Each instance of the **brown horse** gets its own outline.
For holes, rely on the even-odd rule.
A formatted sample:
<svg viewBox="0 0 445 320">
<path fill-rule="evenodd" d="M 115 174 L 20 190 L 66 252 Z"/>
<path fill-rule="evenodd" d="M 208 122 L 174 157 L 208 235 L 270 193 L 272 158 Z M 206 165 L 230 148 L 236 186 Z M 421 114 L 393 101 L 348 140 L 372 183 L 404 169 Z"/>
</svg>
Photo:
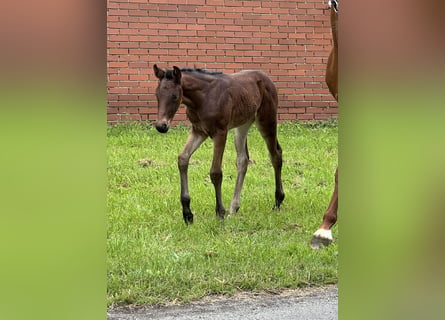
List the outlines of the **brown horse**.
<svg viewBox="0 0 445 320">
<path fill-rule="evenodd" d="M 266 143 L 275 174 L 275 207 L 278 209 L 284 198 L 284 193 L 281 179 L 282 157 L 282 150 L 277 139 L 277 108 L 278 100 L 276 87 L 273 83 L 262 71 L 244 71 L 230 75 L 217 72 L 211 72 L 200 69 L 179 68 L 174 66 L 172 70 L 163 70 L 154 65 L 154 73 L 159 80 L 156 95 L 158 102 L 158 117 L 155 128 L 162 133 L 168 132 L 169 125 L 181 103 L 185 104 L 188 118 L 192 124 L 189 135 L 183 150 L 178 159 L 178 165 L 180 174 L 181 192 L 180 196 L 185 224 L 193 223 L 193 215 L 190 209 L 190 199 L 188 187 L 188 167 L 190 157 L 208 136 L 213 140 L 213 159 L 210 171 L 210 177 L 215 189 L 216 203 L 216 216 L 222 219 L 225 215 L 225 209 L 222 202 L 221 187 L 223 176 L 221 167 L 227 136 L 229 129 L 235 128 L 235 144 L 237 155 L 237 177 L 235 189 L 229 213 L 237 212 L 240 206 L 240 195 L 248 165 L 247 134 L 251 125 L 255 122 Z"/>
<path fill-rule="evenodd" d="M 328 59 L 326 71 L 326 82 L 331 93 L 338 103 L 338 36 L 337 32 L 338 16 L 338 2 L 334 0 L 330 0 L 329 2 L 330 8 L 330 16 L 333 40 L 333 48 L 332 48 Z M 333 240 L 331 229 L 337 220 L 338 200 L 338 167 L 335 173 L 335 184 L 334 191 L 327 209 L 323 217 L 323 221 L 319 228 L 314 234 L 311 243 L 311 247 L 315 249 L 319 249 L 321 244 L 328 246 Z"/>
</svg>

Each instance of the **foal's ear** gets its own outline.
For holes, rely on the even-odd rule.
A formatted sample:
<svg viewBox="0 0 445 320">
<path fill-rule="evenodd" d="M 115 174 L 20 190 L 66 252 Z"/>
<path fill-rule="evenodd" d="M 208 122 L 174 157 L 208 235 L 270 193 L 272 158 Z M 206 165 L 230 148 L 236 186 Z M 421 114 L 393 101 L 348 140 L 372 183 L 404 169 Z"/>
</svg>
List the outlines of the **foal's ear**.
<svg viewBox="0 0 445 320">
<path fill-rule="evenodd" d="M 181 84 L 181 78 L 182 74 L 180 70 L 177 66 L 173 66 L 173 72 L 174 82 L 177 84 Z"/>
<path fill-rule="evenodd" d="M 154 73 L 156 77 L 160 80 L 164 79 L 165 73 L 162 69 L 158 68 L 156 64 L 153 67 Z"/>
</svg>

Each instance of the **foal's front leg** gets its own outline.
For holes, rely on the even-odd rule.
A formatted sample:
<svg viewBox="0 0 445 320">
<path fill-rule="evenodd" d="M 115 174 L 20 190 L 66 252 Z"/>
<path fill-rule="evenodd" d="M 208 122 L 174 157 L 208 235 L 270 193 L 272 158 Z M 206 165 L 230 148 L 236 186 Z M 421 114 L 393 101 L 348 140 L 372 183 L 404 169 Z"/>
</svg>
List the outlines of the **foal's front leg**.
<svg viewBox="0 0 445 320">
<path fill-rule="evenodd" d="M 193 215 L 190 209 L 190 197 L 188 187 L 188 170 L 189 160 L 191 156 L 207 137 L 207 136 L 195 133 L 192 127 L 183 150 L 178 157 L 178 166 L 180 174 L 181 193 L 180 198 L 182 206 L 183 212 L 183 217 L 186 224 L 190 224 L 193 223 Z"/>
<path fill-rule="evenodd" d="M 232 200 L 229 215 L 237 212 L 240 206 L 240 196 L 248 166 L 249 158 L 247 147 L 247 134 L 252 122 L 248 122 L 248 123 L 242 126 L 235 129 L 235 146 L 237 154 L 237 176 L 234 194 Z"/>
<path fill-rule="evenodd" d="M 210 177 L 215 189 L 216 205 L 216 209 L 215 207 L 216 214 L 219 218 L 223 219 L 225 215 L 225 209 L 222 200 L 222 194 L 221 187 L 223 178 L 222 169 L 222 160 L 226 142 L 227 136 L 227 131 L 225 131 L 213 136 L 214 149 L 212 165 L 210 172 Z"/>
</svg>

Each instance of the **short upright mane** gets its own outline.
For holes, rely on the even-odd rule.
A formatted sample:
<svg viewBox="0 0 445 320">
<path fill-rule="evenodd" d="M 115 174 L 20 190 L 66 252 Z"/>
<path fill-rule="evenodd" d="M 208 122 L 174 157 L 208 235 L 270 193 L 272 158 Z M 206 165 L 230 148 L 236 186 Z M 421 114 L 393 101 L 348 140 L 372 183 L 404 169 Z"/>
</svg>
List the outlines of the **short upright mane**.
<svg viewBox="0 0 445 320">
<path fill-rule="evenodd" d="M 189 68 L 185 67 L 180 69 L 181 72 L 194 73 L 196 73 L 204 75 L 219 76 L 224 74 L 222 72 L 214 71 L 210 71 L 205 69 L 197 68 Z M 171 80 L 173 79 L 173 70 L 169 69 L 166 70 L 166 76 L 165 74 L 166 79 Z"/>
<path fill-rule="evenodd" d="M 180 68 L 181 72 L 196 73 L 204 75 L 215 76 L 220 76 L 225 74 L 219 71 L 210 71 L 205 69 L 197 68 Z M 169 69 L 167 69 L 165 73 L 165 78 L 168 80 L 172 80 L 173 78 L 173 70 Z"/>
<path fill-rule="evenodd" d="M 205 69 L 197 68 L 189 68 L 185 67 L 187 68 L 180 68 L 181 72 L 194 72 L 209 75 L 221 75 L 224 73 L 217 71 L 210 71 Z"/>
</svg>

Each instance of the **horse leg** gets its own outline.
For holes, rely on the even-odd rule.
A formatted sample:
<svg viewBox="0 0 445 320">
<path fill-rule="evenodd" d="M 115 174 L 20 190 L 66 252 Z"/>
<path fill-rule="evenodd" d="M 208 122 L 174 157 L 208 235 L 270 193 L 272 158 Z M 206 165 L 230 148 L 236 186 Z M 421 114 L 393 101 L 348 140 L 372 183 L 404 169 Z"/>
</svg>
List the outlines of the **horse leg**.
<svg viewBox="0 0 445 320">
<path fill-rule="evenodd" d="M 231 203 L 229 214 L 232 214 L 237 212 L 240 206 L 240 196 L 241 192 L 248 166 L 249 157 L 247 147 L 247 134 L 252 122 L 249 122 L 235 129 L 235 146 L 237 154 L 237 177 L 235 189 L 233 197 Z"/>
<path fill-rule="evenodd" d="M 178 157 L 178 166 L 180 174 L 180 179 L 181 189 L 180 200 L 182 205 L 183 213 L 183 218 L 186 224 L 190 224 L 193 223 L 193 215 L 190 209 L 190 199 L 188 187 L 188 170 L 189 160 L 191 156 L 207 137 L 207 136 L 195 133 L 192 127 L 190 132 L 185 145 L 182 152 Z"/>
<path fill-rule="evenodd" d="M 273 165 L 275 176 L 275 183 L 276 187 L 275 196 L 275 204 L 274 209 L 279 209 L 280 206 L 285 196 L 282 184 L 281 174 L 282 164 L 282 150 L 276 138 L 275 137 L 276 144 L 275 148 L 269 147 L 269 151 L 271 156 L 271 160 Z"/>
<path fill-rule="evenodd" d="M 210 177 L 215 189 L 216 207 L 215 209 L 217 217 L 223 219 L 225 215 L 225 209 L 222 200 L 222 193 L 221 188 L 223 176 L 222 171 L 222 160 L 226 142 L 227 135 L 227 131 L 224 131 L 213 136 L 214 148 L 213 158 L 212 165 L 210 171 Z"/>
<path fill-rule="evenodd" d="M 313 235 L 311 243 L 311 247 L 314 249 L 320 249 L 321 244 L 328 246 L 333 240 L 331 229 L 334 224 L 335 224 L 337 220 L 338 198 L 338 167 L 335 173 L 335 185 L 333 194 L 329 205 L 323 217 L 322 223 L 317 231 Z"/>
<path fill-rule="evenodd" d="M 281 147 L 278 142 L 277 135 L 277 124 L 276 119 L 272 118 L 272 120 L 270 116 L 262 119 L 258 119 L 257 124 L 261 134 L 266 143 L 274 170 L 275 178 L 275 204 L 274 209 L 279 209 L 280 206 L 285 196 L 282 184 L 281 176 L 282 164 L 282 151 Z"/>
</svg>

